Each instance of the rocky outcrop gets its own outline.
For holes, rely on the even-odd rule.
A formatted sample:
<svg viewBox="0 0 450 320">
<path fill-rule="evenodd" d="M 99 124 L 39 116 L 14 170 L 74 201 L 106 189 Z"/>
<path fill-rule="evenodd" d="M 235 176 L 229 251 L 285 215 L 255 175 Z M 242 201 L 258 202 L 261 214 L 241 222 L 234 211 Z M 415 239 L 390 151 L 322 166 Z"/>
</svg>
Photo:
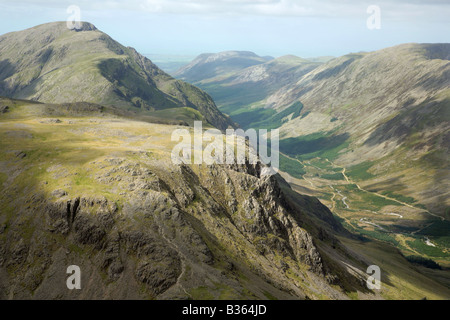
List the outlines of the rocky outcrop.
<svg viewBox="0 0 450 320">
<path fill-rule="evenodd" d="M 295 260 L 308 265 L 310 269 L 318 274 L 324 275 L 322 260 L 310 234 L 299 225 L 295 216 L 300 214 L 290 205 L 282 192 L 275 176 L 261 176 L 262 163 L 258 163 L 254 165 L 247 164 L 238 168 L 245 173 L 239 176 L 231 172 L 235 179 L 230 179 L 229 171 L 218 166 L 208 168 L 211 176 L 225 180 L 225 189 L 228 189 L 229 202 L 225 204 L 235 226 L 255 244 L 258 251 L 263 255 L 269 252 L 278 253 L 288 256 Z M 243 198 L 239 206 L 233 200 L 237 193 L 247 193 L 251 196 Z M 238 191 L 234 186 L 239 186 Z"/>
<path fill-rule="evenodd" d="M 8 271 L 9 277 L 1 276 L 3 281 L 9 283 L 1 294 L 13 298 L 98 298 L 102 297 L 177 298 L 190 298 L 192 288 L 204 287 L 214 292 L 215 283 L 226 284 L 240 297 L 245 297 L 244 284 L 240 280 L 241 274 L 250 272 L 268 286 L 300 298 L 313 295 L 301 286 L 302 281 L 307 281 L 309 273 L 314 274 L 322 290 L 337 294 L 326 282 L 332 277 L 324 266 L 322 257 L 311 234 L 301 224 L 303 213 L 297 210 L 285 196 L 275 176 L 261 176 L 262 164 L 247 165 L 177 166 L 149 165 L 147 153 L 137 153 L 132 157 L 108 157 L 91 162 L 91 179 L 113 191 L 110 196 L 72 194 L 64 189 L 56 189 L 48 195 L 35 194 L 26 197 L 26 205 L 16 202 L 17 214 L 0 228 L 0 269 Z M 77 293 L 68 292 L 63 281 L 65 269 L 70 264 L 79 265 L 88 281 L 90 291 Z M 50 171 L 64 179 L 62 173 Z"/>
</svg>

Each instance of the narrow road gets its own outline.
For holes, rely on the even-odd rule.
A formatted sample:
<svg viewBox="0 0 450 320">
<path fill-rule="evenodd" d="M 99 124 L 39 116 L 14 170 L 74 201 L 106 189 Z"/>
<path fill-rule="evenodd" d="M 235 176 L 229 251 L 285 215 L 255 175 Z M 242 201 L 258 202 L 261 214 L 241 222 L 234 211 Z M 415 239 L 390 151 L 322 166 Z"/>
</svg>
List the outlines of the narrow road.
<svg viewBox="0 0 450 320">
<path fill-rule="evenodd" d="M 336 195 L 335 191 L 337 191 L 337 193 L 341 198 L 341 200 L 347 209 L 350 209 L 349 205 L 346 202 L 347 197 L 342 194 L 340 190 L 337 190 L 331 185 L 328 186 L 332 189 L 333 196 L 331 200 L 333 203 L 333 210 L 335 206 L 334 201 L 334 199 Z"/>
<path fill-rule="evenodd" d="M 347 204 L 345 200 L 348 198 L 342 194 L 341 191 L 338 190 L 338 194 L 341 196 L 341 200 L 348 210 L 349 209 L 350 209 L 349 205 Z"/>
<path fill-rule="evenodd" d="M 336 197 L 336 193 L 334 192 L 335 190 L 330 184 L 329 187 L 333 190 L 332 193 L 333 195 L 331 199 L 332 203 L 332 206 L 331 211 L 333 211 L 334 213 L 335 207 L 335 203 L 334 198 Z"/>
<path fill-rule="evenodd" d="M 369 221 L 365 218 L 361 218 L 360 221 L 361 222 L 362 222 L 369 225 L 376 227 L 383 231 L 388 232 L 389 232 L 389 231 L 379 225 Z"/>
</svg>

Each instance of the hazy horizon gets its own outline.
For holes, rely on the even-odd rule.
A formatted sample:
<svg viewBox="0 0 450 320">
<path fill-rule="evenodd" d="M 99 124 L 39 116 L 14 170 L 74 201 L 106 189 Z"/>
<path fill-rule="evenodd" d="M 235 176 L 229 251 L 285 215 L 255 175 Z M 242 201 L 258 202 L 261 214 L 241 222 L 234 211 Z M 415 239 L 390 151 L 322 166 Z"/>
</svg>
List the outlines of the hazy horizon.
<svg viewBox="0 0 450 320">
<path fill-rule="evenodd" d="M 133 47 L 143 54 L 193 57 L 206 52 L 212 53 L 231 50 L 250 51 L 262 56 L 268 55 L 277 57 L 289 54 L 307 58 L 325 56 L 339 56 L 352 52 L 371 51 L 409 42 L 427 43 L 449 42 L 448 29 L 448 17 L 450 13 L 450 3 L 437 0 L 425 3 L 414 0 L 380 1 L 363 1 L 349 0 L 339 4 L 331 0 L 314 1 L 272 0 L 239 1 L 233 0 L 136 0 L 88 1 L 25 0 L 21 1 L 0 1 L 0 34 L 26 29 L 39 24 L 56 21 L 65 21 L 72 15 L 66 11 L 70 5 L 78 6 L 81 11 L 81 20 L 90 22 L 122 44 Z M 370 5 L 376 5 L 380 10 L 380 29 L 370 30 L 367 26 L 367 21 L 372 14 L 367 12 Z"/>
</svg>

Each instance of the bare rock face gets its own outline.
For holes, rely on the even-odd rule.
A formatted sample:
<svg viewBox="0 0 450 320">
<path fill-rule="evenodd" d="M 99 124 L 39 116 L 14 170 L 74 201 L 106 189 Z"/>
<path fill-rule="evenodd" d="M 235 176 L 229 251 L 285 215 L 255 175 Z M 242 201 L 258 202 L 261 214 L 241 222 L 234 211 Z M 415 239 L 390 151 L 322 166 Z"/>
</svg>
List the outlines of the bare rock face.
<svg viewBox="0 0 450 320">
<path fill-rule="evenodd" d="M 271 251 L 281 252 L 283 254 L 308 265 L 312 271 L 318 274 L 324 274 L 324 271 L 320 254 L 315 246 L 312 238 L 308 232 L 300 227 L 294 216 L 299 214 L 290 206 L 282 192 L 275 176 L 265 176 L 258 178 L 261 173 L 261 163 L 255 165 L 245 165 L 247 173 L 244 177 L 238 176 L 233 185 L 241 186 L 239 192 L 250 192 L 250 197 L 244 200 L 241 206 L 242 208 L 238 214 L 232 215 L 233 223 L 253 241 L 256 241 L 256 248 L 263 255 Z M 221 171 L 220 167 L 209 169 L 212 171 Z M 236 194 L 235 189 L 231 194 L 230 198 Z M 253 183 L 248 183 L 245 179 L 251 179 Z M 230 185 L 232 180 L 228 180 L 226 184 Z M 219 175 L 225 175 L 228 173 L 224 172 Z M 213 176 L 219 176 L 216 174 L 210 174 Z M 267 235 L 273 235 L 268 238 Z M 229 209 L 233 209 L 232 205 Z"/>
</svg>

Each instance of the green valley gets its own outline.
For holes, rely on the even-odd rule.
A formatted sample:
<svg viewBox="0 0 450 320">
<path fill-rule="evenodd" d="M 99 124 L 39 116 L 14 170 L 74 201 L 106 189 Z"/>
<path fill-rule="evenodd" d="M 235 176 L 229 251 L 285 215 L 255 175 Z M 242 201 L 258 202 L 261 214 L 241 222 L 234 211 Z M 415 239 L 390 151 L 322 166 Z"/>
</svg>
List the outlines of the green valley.
<svg viewBox="0 0 450 320">
<path fill-rule="evenodd" d="M 445 268 L 450 266 L 450 249 L 446 238 L 450 235 L 448 227 L 450 200 L 449 134 L 450 130 L 449 95 L 450 79 L 449 44 L 406 44 L 373 52 L 349 54 L 338 58 L 314 63 L 302 58 L 280 58 L 229 73 L 225 76 L 198 78 L 192 82 L 206 90 L 216 100 L 219 108 L 244 128 L 280 129 L 280 168 L 285 179 L 300 193 L 318 197 L 351 232 L 392 244 L 406 256 L 418 256 L 435 261 Z M 178 75 L 183 78 L 182 68 Z"/>
</svg>

